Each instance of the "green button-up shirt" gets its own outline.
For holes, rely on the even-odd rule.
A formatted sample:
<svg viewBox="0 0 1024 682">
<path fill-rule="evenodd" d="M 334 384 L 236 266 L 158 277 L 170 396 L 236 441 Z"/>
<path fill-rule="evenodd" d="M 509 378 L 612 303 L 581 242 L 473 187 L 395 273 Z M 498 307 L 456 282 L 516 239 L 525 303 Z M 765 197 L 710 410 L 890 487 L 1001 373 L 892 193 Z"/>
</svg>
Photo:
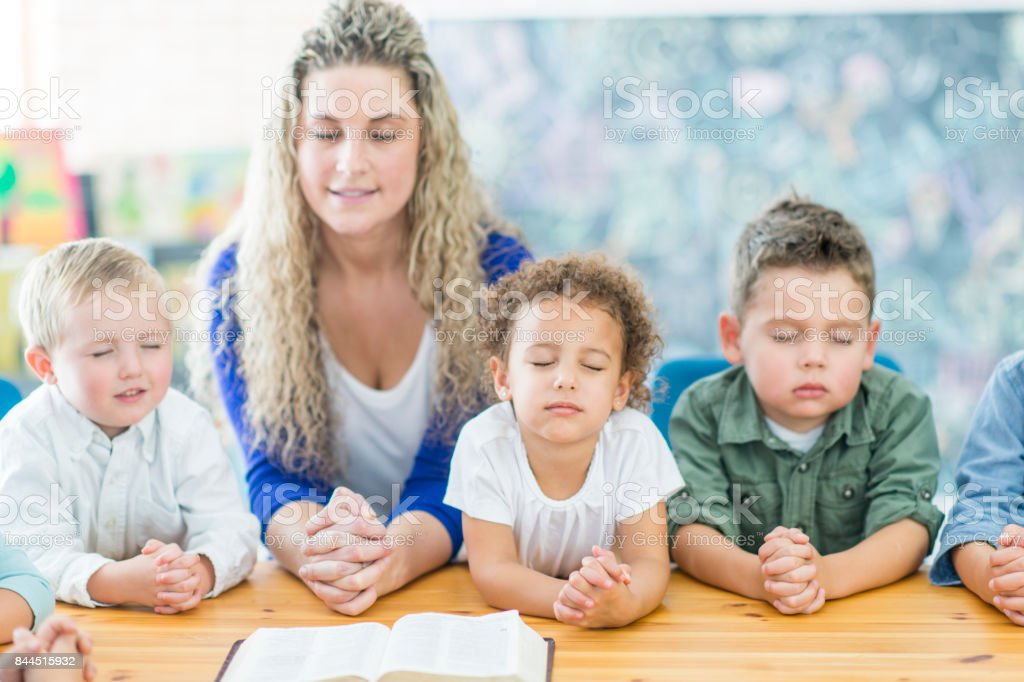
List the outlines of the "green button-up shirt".
<svg viewBox="0 0 1024 682">
<path fill-rule="evenodd" d="M 748 551 L 756 552 L 768 532 L 778 525 L 802 528 L 822 555 L 846 550 L 889 524 L 909 517 L 925 526 L 933 543 L 944 514 L 931 503 L 941 462 L 929 398 L 904 376 L 876 365 L 862 376 L 860 388 L 850 403 L 831 415 L 819 440 L 806 454 L 793 450 L 769 430 L 744 367 L 737 366 L 693 384 L 680 398 L 670 420 L 670 438 L 675 458 L 687 485 L 668 501 L 670 538 L 682 524 L 701 523 L 715 528 Z"/>
</svg>

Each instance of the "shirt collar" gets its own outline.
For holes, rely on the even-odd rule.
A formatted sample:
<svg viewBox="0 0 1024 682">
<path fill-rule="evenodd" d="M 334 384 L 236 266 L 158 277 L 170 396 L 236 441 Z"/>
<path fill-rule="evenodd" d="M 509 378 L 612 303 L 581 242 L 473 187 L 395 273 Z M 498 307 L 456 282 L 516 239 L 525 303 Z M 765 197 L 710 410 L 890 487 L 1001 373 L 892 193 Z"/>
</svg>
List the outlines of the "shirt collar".
<svg viewBox="0 0 1024 682">
<path fill-rule="evenodd" d="M 723 399 L 723 409 L 718 431 L 718 444 L 743 444 L 757 441 L 767 442 L 771 435 L 745 369 L 741 369 L 736 378 L 727 389 Z M 845 435 L 847 445 L 859 445 L 875 440 L 870 424 L 863 385 L 857 392 L 851 402 L 832 414 L 818 443 L 824 448 L 830 447 Z"/>
<path fill-rule="evenodd" d="M 47 389 L 53 413 L 56 418 L 57 431 L 63 439 L 63 444 L 72 459 L 77 460 L 83 455 L 91 442 L 96 439 L 108 445 L 111 441 L 99 427 L 73 407 L 62 394 L 56 385 L 48 385 Z M 115 440 L 127 439 L 132 440 L 138 445 L 145 460 L 150 464 L 154 461 L 156 454 L 156 437 L 157 409 L 154 409 L 140 421 L 118 436 Z"/>
</svg>

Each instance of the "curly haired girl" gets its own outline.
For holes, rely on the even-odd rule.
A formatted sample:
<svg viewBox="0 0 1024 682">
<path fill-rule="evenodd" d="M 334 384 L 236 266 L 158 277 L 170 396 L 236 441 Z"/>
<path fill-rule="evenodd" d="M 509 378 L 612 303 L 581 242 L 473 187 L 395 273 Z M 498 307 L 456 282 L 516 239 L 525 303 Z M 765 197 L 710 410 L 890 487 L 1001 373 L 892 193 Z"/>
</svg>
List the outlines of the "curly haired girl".
<svg viewBox="0 0 1024 682">
<path fill-rule="evenodd" d="M 664 438 L 643 412 L 651 396 L 644 382 L 653 358 L 662 346 L 652 320 L 653 310 L 637 280 L 597 255 L 542 261 L 504 277 L 488 290 L 482 310 L 483 328 L 477 337 L 489 359 L 489 382 L 500 401 L 467 423 L 456 444 L 445 502 L 461 510 L 471 575 L 480 592 L 491 605 L 588 627 L 613 627 L 628 624 L 655 609 L 665 592 L 669 575 L 664 499 L 683 485 Z"/>
</svg>

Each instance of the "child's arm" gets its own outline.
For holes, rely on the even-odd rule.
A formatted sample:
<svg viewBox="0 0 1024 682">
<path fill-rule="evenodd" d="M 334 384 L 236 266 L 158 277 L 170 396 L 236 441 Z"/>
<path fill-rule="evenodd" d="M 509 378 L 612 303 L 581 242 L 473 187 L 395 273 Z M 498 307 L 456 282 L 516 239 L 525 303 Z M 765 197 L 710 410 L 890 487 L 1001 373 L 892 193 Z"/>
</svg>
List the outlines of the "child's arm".
<svg viewBox="0 0 1024 682">
<path fill-rule="evenodd" d="M 815 578 L 823 590 L 827 599 L 838 599 L 894 582 L 915 571 L 928 553 L 930 540 L 928 530 L 918 522 L 910 519 L 903 519 L 881 529 L 848 550 L 822 556 L 810 542 L 804 543 L 810 552 L 809 560 L 816 567 Z"/>
<path fill-rule="evenodd" d="M 996 551 L 994 547 L 986 542 L 980 541 L 959 545 L 951 550 L 952 562 L 960 579 L 966 587 L 987 603 L 992 604 L 995 593 L 989 586 L 992 577 L 991 557 Z"/>
<path fill-rule="evenodd" d="M 78 526 L 74 506 L 66 504 L 75 499 L 74 491 L 66 491 L 59 485 L 58 466 L 54 453 L 45 449 L 29 434 L 12 427 L 3 432 L 5 444 L 0 472 L 0 489 L 15 495 L 20 509 L 32 509 L 24 500 L 49 500 L 59 511 L 46 518 L 43 524 L 30 513 L 18 515 L 4 527 L 4 532 L 13 537 L 33 537 L 38 540 L 27 545 L 25 553 L 34 564 L 33 571 L 38 570 L 40 583 L 44 584 L 50 602 L 47 608 L 52 609 L 53 594 L 49 591 L 49 584 L 56 585 L 56 598 L 62 601 L 93 607 L 108 604 L 137 604 L 154 607 L 161 603 L 159 592 L 173 590 L 173 582 L 160 583 L 156 576 L 163 571 L 156 564 L 157 556 L 141 556 L 118 562 L 94 552 L 89 552 Z M 40 597 L 28 599 L 32 605 L 47 606 Z"/>
<path fill-rule="evenodd" d="M 78 525 L 74 506 L 67 503 L 75 500 L 75 492 L 61 488 L 56 456 L 22 428 L 14 426 L 4 429 L 0 441 L 3 445 L 0 461 L 0 490 L 11 496 L 12 508 L 31 509 L 36 505 L 31 500 L 46 500 L 47 508 L 58 509 L 57 513 L 47 515 L 43 524 L 31 515 L 17 514 L 2 529 L 9 538 L 33 538 L 33 542 L 24 545 L 24 552 L 40 575 L 52 586 L 57 600 L 92 607 L 99 606 L 89 595 L 86 586 L 91 575 L 112 560 L 97 553 L 88 551 Z"/>
<path fill-rule="evenodd" d="M 519 562 L 514 536 L 510 526 L 472 518 L 463 513 L 463 529 L 471 574 L 475 585 L 488 604 L 498 609 L 515 609 L 525 614 L 555 619 L 554 604 L 566 581 L 548 576 L 524 566 Z"/>
<path fill-rule="evenodd" d="M 841 598 L 894 582 L 912 573 L 918 569 L 930 549 L 930 538 L 928 529 L 917 521 L 905 518 L 881 529 L 848 550 L 820 557 L 819 570 L 819 579 L 828 599 Z"/>
<path fill-rule="evenodd" d="M 255 566 L 259 541 L 259 523 L 245 506 L 227 456 L 220 444 L 220 439 L 208 412 L 191 403 L 189 407 L 197 411 L 193 432 L 180 453 L 173 454 L 181 459 L 176 488 L 177 502 L 182 509 L 188 535 L 181 544 L 183 551 L 200 555 L 204 559 L 199 568 L 205 589 L 200 598 L 215 597 L 245 579 Z"/>
<path fill-rule="evenodd" d="M 931 501 L 936 488 L 940 461 L 936 432 L 929 399 L 926 395 L 905 379 L 893 382 L 885 399 L 890 401 L 875 428 L 878 436 L 872 447 L 865 493 L 870 501 L 864 517 L 864 539 L 849 549 L 826 556 L 819 563 L 822 584 L 828 599 L 841 598 L 896 581 L 918 570 L 942 524 L 943 514 Z"/>
<path fill-rule="evenodd" d="M 630 622 L 651 612 L 660 604 L 666 592 L 670 573 L 670 561 L 666 551 L 667 531 L 665 501 L 661 500 L 657 505 L 638 515 L 620 522 L 617 529 L 621 545 L 622 561 L 630 567 L 630 577 L 629 588 L 635 599 L 635 609 L 626 622 Z"/>
<path fill-rule="evenodd" d="M 155 566 L 150 557 L 140 555 L 130 559 L 108 563 L 104 565 L 89 577 L 86 589 L 92 600 L 109 605 L 133 604 L 147 606 L 155 606 L 157 602 L 156 598 L 157 586 L 155 580 Z"/>
<path fill-rule="evenodd" d="M 957 501 L 950 511 L 930 573 L 932 584 L 943 586 L 963 584 L 985 602 L 994 604 L 995 592 L 987 585 L 993 577 L 991 560 L 1005 534 L 1017 535 L 1024 520 L 1020 518 L 1019 500 L 1024 493 L 1024 477 L 1021 464 L 1024 453 L 1024 358 L 1018 354 L 1002 361 L 993 373 L 978 403 L 956 470 Z"/>
<path fill-rule="evenodd" d="M 34 615 L 27 601 L 16 592 L 5 589 L 0 589 L 0 644 L 5 644 L 12 641 L 13 631 L 17 628 L 31 628 L 34 623 Z"/>
<path fill-rule="evenodd" d="M 681 527 L 672 541 L 671 555 L 683 571 L 705 583 L 740 594 L 749 598 L 768 602 L 784 615 L 808 614 L 820 609 L 826 597 L 818 580 L 816 566 L 809 576 L 801 576 L 798 581 L 790 581 L 786 575 L 771 575 L 765 570 L 769 562 L 778 561 L 787 553 L 794 559 L 794 566 L 784 566 L 787 572 L 803 564 L 812 563 L 813 549 L 805 553 L 789 536 L 791 529 L 777 528 L 767 535 L 758 555 L 748 553 L 718 531 L 704 524 L 692 524 Z M 807 547 L 806 536 L 802 536 L 804 546 Z"/>
<path fill-rule="evenodd" d="M 754 599 L 772 602 L 777 597 L 765 591 L 760 558 L 736 544 L 732 538 L 741 537 L 738 515 L 730 502 L 733 484 L 722 456 L 718 440 L 719 423 L 713 408 L 713 398 L 705 398 L 698 387 L 692 387 L 683 393 L 673 410 L 670 422 L 670 440 L 677 465 L 686 483 L 686 487 L 671 497 L 668 504 L 669 513 L 670 551 L 672 558 L 684 572 L 702 582 Z"/>
<path fill-rule="evenodd" d="M 161 594 L 174 589 L 174 581 L 170 580 L 164 575 L 167 571 L 167 564 L 182 555 L 181 549 L 175 544 L 163 544 L 151 539 L 144 549 L 144 553 L 125 560 L 106 563 L 89 577 L 87 585 L 88 592 L 93 601 L 111 605 L 138 605 L 152 607 L 160 613 L 159 607 L 166 605 L 167 601 Z M 156 551 L 145 551 L 156 544 Z"/>
<path fill-rule="evenodd" d="M 671 557 L 684 572 L 702 582 L 754 599 L 772 602 L 776 597 L 764 590 L 764 577 L 761 571 L 761 562 L 757 555 L 745 551 L 716 529 L 699 523 L 682 526 L 671 540 Z"/>
<path fill-rule="evenodd" d="M 0 532 L 0 644 L 11 641 L 13 630 L 17 627 L 31 628 L 44 620 L 52 613 L 54 606 L 54 594 L 48 583 L 20 548 L 7 545 L 4 534 Z"/>
</svg>

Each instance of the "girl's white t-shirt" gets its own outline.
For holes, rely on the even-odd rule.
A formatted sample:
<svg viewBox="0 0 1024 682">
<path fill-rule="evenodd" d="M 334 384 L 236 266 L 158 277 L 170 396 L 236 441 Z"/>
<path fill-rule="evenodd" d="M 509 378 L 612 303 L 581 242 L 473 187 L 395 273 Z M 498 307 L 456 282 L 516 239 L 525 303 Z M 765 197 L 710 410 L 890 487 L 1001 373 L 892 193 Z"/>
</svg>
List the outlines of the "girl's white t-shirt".
<svg viewBox="0 0 1024 682">
<path fill-rule="evenodd" d="M 330 447 L 337 457 L 342 457 L 343 484 L 366 498 L 379 515 L 389 515 L 393 505 L 397 503 L 403 486 L 411 471 L 430 417 L 433 389 L 433 377 L 437 351 L 432 325 L 428 323 L 424 329 L 417 352 L 411 365 L 398 383 L 390 389 L 378 390 L 365 385 L 349 372 L 336 358 L 325 336 L 320 335 L 329 395 L 332 423 L 336 425 L 330 435 Z"/>
<path fill-rule="evenodd" d="M 460 434 L 453 455 L 445 503 L 460 509 L 472 518 L 512 526 L 520 560 L 526 567 L 562 579 L 581 566 L 582 558 L 591 555 L 593 544 L 616 552 L 616 536 L 623 536 L 632 543 L 630 527 L 618 523 L 650 509 L 684 485 L 667 443 L 649 417 L 630 407 L 612 414 L 601 431 L 583 486 L 566 500 L 552 500 L 542 492 L 531 469 L 511 404 L 505 402 L 492 406 L 467 423 Z M 638 541 L 659 542 L 658 538 L 644 538 Z"/>
</svg>

